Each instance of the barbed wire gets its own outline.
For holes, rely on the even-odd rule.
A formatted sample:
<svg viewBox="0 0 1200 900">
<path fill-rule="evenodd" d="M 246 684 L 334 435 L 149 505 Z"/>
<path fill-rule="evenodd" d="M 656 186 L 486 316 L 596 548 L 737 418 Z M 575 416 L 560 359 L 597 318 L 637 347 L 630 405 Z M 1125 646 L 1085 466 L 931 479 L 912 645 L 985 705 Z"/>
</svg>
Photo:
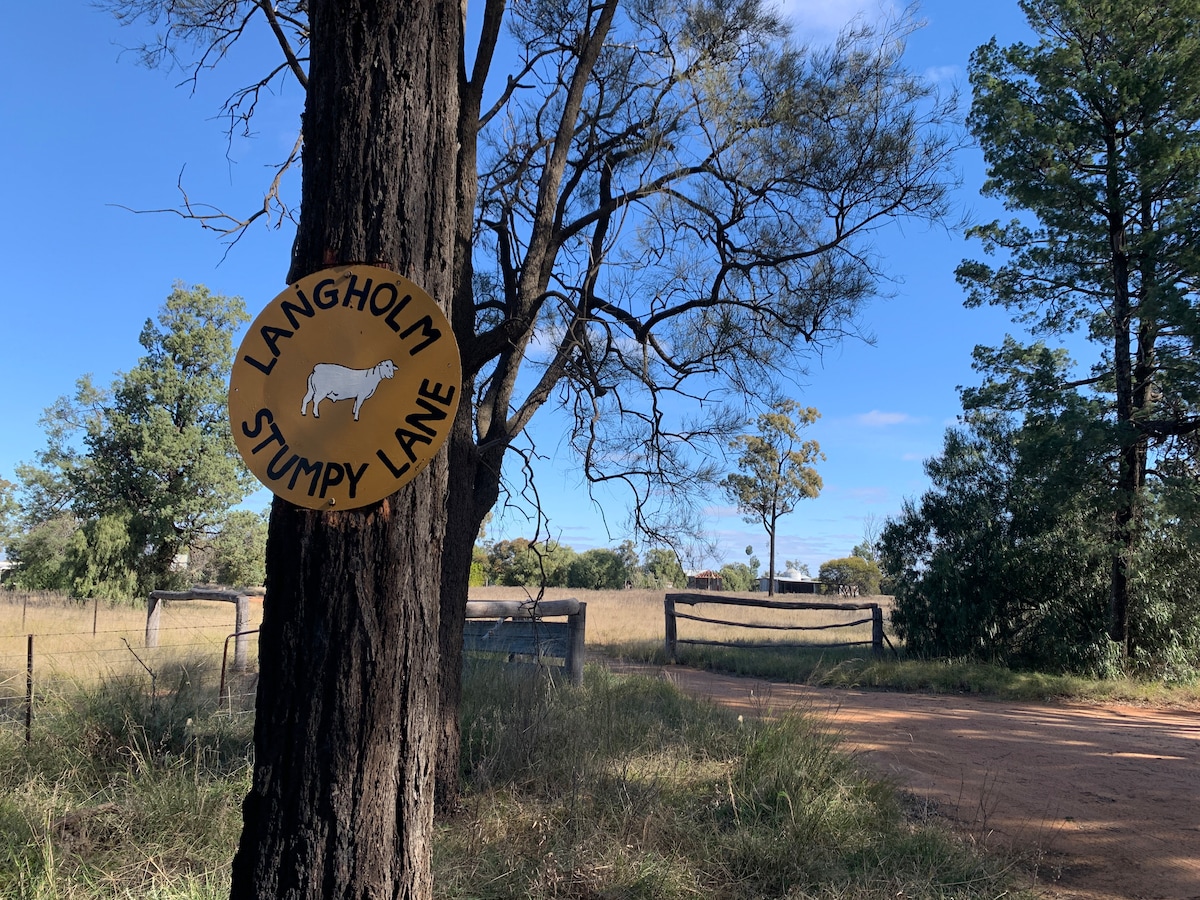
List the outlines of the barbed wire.
<svg viewBox="0 0 1200 900">
<path fill-rule="evenodd" d="M 29 607 L 30 617 L 41 618 L 57 615 L 77 618 L 82 614 L 92 619 L 89 625 L 38 631 L 38 626 L 26 626 L 26 614 L 17 601 L 0 602 L 0 608 L 7 606 L 14 617 L 20 609 L 20 630 L 13 630 L 13 623 L 6 622 L 8 630 L 0 631 L 0 642 L 33 635 L 37 637 L 56 637 L 116 635 L 138 634 L 143 631 L 145 622 L 143 607 L 131 606 L 106 607 L 96 611 L 84 606 L 53 603 L 48 605 L 39 604 Z M 196 618 L 198 607 L 193 605 L 207 601 L 162 601 L 160 607 L 158 631 L 213 631 L 228 628 L 222 616 L 215 616 L 216 609 L 209 606 L 205 613 L 212 617 L 207 620 L 183 620 Z M 120 616 L 130 623 L 116 628 L 100 628 L 96 622 L 102 623 L 106 616 Z M 229 608 L 229 628 L 233 631 L 234 619 L 233 608 Z M 259 612 L 250 617 L 256 621 L 263 614 Z M 221 607 L 233 606 L 221 601 Z M 134 622 L 133 617 L 138 617 L 141 622 Z"/>
<path fill-rule="evenodd" d="M 94 636 L 90 631 L 86 633 L 72 632 L 32 632 L 14 635 L 0 635 L 0 641 L 9 640 L 24 640 L 31 635 L 36 639 L 53 638 L 70 638 L 75 637 L 88 639 L 114 636 L 118 638 L 135 636 L 140 637 L 144 636 L 144 632 L 139 629 L 127 629 L 98 632 Z M 204 636 L 208 643 L 219 643 L 225 639 L 227 633 L 222 633 L 218 635 Z M 160 633 L 165 631 L 180 632 L 192 629 L 171 629 L 159 628 Z M 238 633 L 231 627 L 227 634 L 234 634 Z M 180 643 L 172 643 L 167 646 L 184 646 Z M 246 634 L 250 631 L 243 631 L 242 634 Z"/>
</svg>

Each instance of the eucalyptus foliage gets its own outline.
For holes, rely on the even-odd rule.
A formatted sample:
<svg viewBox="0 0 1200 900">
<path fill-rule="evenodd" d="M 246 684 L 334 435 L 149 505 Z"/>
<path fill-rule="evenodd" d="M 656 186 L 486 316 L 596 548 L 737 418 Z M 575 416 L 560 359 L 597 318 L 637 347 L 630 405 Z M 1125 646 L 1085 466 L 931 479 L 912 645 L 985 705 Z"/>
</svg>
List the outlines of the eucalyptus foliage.
<svg viewBox="0 0 1200 900">
<path fill-rule="evenodd" d="M 647 550 L 643 557 L 643 561 L 638 574 L 638 581 L 641 586 L 655 589 L 682 588 L 686 586 L 687 580 L 686 574 L 674 550 L 664 547 L 652 547 Z"/>
<path fill-rule="evenodd" d="M 830 560 L 821 564 L 818 575 L 818 581 L 843 587 L 855 588 L 861 596 L 880 594 L 881 573 L 877 562 L 858 556 L 852 555 L 848 557 Z"/>
<path fill-rule="evenodd" d="M 757 588 L 757 575 L 747 564 L 738 562 L 722 565 L 719 571 L 722 581 L 722 590 L 736 592 L 748 592 Z"/>
<path fill-rule="evenodd" d="M 725 493 L 743 514 L 747 523 L 761 525 L 768 536 L 769 548 L 768 573 L 770 577 L 769 595 L 774 593 L 775 545 L 779 519 L 793 512 L 800 500 L 817 496 L 822 486 L 822 480 L 813 463 L 825 459 L 816 440 L 801 440 L 801 431 L 821 415 L 814 407 L 802 407 L 793 400 L 783 400 L 776 403 L 771 411 L 758 415 L 757 434 L 742 435 L 730 442 L 730 449 L 739 453 L 738 464 L 740 471 L 727 475 L 722 482 Z"/>
</svg>

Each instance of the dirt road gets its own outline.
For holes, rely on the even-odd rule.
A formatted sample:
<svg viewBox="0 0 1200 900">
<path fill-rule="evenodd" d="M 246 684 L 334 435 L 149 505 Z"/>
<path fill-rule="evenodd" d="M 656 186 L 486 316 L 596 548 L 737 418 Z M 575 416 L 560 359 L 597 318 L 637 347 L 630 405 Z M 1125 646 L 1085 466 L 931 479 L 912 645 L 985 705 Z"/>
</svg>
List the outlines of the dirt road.
<svg viewBox="0 0 1200 900">
<path fill-rule="evenodd" d="M 1018 704 L 961 697 L 808 688 L 671 667 L 661 673 L 690 694 L 707 696 L 752 715 L 800 709 L 826 716 L 850 749 L 908 793 L 979 840 L 994 846 L 1014 846 L 1040 854 L 1037 890 L 1052 900 L 1123 900 L 1157 898 L 1196 900 L 1200 889 L 1200 713 L 1111 706 Z"/>
</svg>

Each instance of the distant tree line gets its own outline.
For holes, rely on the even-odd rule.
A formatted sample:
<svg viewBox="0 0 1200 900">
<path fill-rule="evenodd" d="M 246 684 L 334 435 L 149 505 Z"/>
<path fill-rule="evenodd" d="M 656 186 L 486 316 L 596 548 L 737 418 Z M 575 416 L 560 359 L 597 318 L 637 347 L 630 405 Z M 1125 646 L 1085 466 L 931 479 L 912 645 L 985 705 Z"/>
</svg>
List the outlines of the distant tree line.
<svg viewBox="0 0 1200 900">
<path fill-rule="evenodd" d="M 475 546 L 470 582 L 474 585 L 490 584 L 531 587 L 543 586 L 599 590 L 617 590 L 629 586 L 652 589 L 681 588 L 686 585 L 686 575 L 674 551 L 666 548 L 650 548 L 640 558 L 633 541 L 627 540 L 615 548 L 595 548 L 579 552 L 568 546 L 552 540 L 538 541 L 517 538 L 483 542 Z"/>
<path fill-rule="evenodd" d="M 551 540 L 537 541 L 518 538 L 476 543 L 471 573 L 472 584 L 517 586 L 535 589 L 539 586 L 597 590 L 618 590 L 627 586 L 652 590 L 685 589 L 688 577 L 674 550 L 653 546 L 640 557 L 632 541 L 627 540 L 614 548 L 595 548 L 579 552 L 568 546 Z M 863 595 L 880 593 L 881 573 L 871 544 L 865 542 L 853 549 L 851 557 L 831 560 L 821 565 L 818 579 L 834 586 L 853 586 Z M 744 592 L 759 590 L 758 560 L 751 555 L 747 563 L 726 563 L 718 569 L 723 591 Z"/>
</svg>

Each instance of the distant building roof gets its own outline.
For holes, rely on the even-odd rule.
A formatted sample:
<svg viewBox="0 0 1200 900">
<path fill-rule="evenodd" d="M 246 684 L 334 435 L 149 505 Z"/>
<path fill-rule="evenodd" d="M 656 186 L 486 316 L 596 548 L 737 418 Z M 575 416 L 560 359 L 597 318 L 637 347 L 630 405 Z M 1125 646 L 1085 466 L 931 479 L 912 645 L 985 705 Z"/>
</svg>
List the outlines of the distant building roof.
<svg viewBox="0 0 1200 900">
<path fill-rule="evenodd" d="M 809 576 L 804 574 L 794 569 L 789 568 L 783 572 L 776 575 L 776 580 L 797 581 L 809 581 L 814 580 Z"/>
</svg>

